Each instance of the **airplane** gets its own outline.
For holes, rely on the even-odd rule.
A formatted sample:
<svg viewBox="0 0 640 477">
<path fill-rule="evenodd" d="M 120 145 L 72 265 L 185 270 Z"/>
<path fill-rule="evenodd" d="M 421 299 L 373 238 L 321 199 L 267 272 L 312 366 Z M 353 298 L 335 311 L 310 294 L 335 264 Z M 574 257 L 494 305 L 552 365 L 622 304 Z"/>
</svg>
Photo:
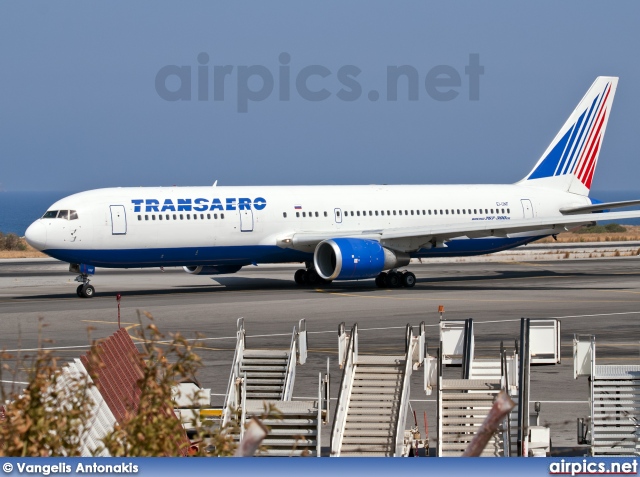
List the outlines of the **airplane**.
<svg viewBox="0 0 640 477">
<path fill-rule="evenodd" d="M 293 262 L 306 264 L 293 277 L 298 285 L 321 285 L 337 280 L 359 280 L 375 278 L 377 287 L 414 287 L 417 277 L 405 268 L 413 258 L 469 256 L 502 251 L 598 221 L 640 217 L 640 211 L 609 212 L 613 209 L 640 204 L 640 200 L 604 203 L 588 198 L 617 85 L 618 77 L 598 77 L 531 170 L 523 179 L 513 184 L 301 186 L 235 187 L 164 187 L 108 188 L 80 192 L 57 201 L 25 231 L 28 244 L 52 257 L 70 264 L 69 270 L 78 274 L 77 296 L 91 298 L 96 292 L 89 279 L 97 267 L 124 268 L 182 266 L 187 273 L 199 275 L 233 274 L 247 265 Z"/>
</svg>

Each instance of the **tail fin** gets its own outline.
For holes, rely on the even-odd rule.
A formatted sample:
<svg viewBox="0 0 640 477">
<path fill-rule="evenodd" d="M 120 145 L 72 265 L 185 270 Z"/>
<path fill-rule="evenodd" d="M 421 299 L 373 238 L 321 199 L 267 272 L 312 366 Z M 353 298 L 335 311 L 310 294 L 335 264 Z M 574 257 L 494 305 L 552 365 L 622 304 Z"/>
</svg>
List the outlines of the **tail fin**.
<svg viewBox="0 0 640 477">
<path fill-rule="evenodd" d="M 618 78 L 601 76 L 597 78 L 546 150 L 533 169 L 519 184 L 524 185 L 532 185 L 562 190 L 582 195 L 588 196 L 616 89 Z"/>
</svg>

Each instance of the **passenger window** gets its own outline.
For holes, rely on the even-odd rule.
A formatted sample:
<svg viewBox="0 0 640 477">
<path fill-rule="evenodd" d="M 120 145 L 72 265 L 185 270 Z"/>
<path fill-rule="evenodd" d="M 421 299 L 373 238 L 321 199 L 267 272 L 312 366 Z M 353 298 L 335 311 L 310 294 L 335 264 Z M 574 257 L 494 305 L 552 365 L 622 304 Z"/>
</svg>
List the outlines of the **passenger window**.
<svg viewBox="0 0 640 477">
<path fill-rule="evenodd" d="M 315 212 L 315 217 L 319 217 L 319 213 L 317 212 Z"/>
<path fill-rule="evenodd" d="M 302 217 L 306 217 L 306 212 L 302 212 Z"/>
<path fill-rule="evenodd" d="M 507 213 L 510 213 L 510 209 L 508 207 L 507 209 Z"/>
<path fill-rule="evenodd" d="M 394 210 L 393 213 L 394 217 L 396 214 L 396 210 Z"/>
<path fill-rule="evenodd" d="M 58 211 L 56 210 L 51 210 L 53 211 L 48 211 L 44 214 L 42 218 L 56 218 Z"/>
<path fill-rule="evenodd" d="M 287 217 L 287 213 L 285 212 L 283 212 L 283 218 L 286 218 Z"/>
<path fill-rule="evenodd" d="M 145 220 L 148 221 L 149 220 L 148 215 L 145 215 Z"/>
<path fill-rule="evenodd" d="M 211 214 L 207 214 L 207 219 L 211 220 L 209 219 L 211 219 Z M 286 217 L 286 214 L 285 215 Z"/>
<path fill-rule="evenodd" d="M 464 209 L 462 209 L 463 216 L 465 213 L 466 215 L 466 210 Z"/>
<path fill-rule="evenodd" d="M 163 220 L 163 216 L 161 215 L 159 215 L 158 218 L 159 220 Z"/>
<path fill-rule="evenodd" d="M 221 213 L 220 216 L 221 219 L 224 219 L 225 218 L 223 213 Z"/>
<path fill-rule="evenodd" d="M 397 211 L 399 212 L 399 215 L 402 215 L 402 210 Z"/>
<path fill-rule="evenodd" d="M 217 220 L 218 219 L 218 215 L 216 214 L 214 214 L 214 220 Z"/>
<path fill-rule="evenodd" d="M 414 210 L 411 210 L 411 215 L 414 215 Z"/>
<path fill-rule="evenodd" d="M 194 220 L 197 220 L 198 216 L 199 215 L 195 214 L 193 216 Z"/>
<path fill-rule="evenodd" d="M 458 214 L 460 214 L 460 209 L 457 209 L 456 212 Z"/>
<path fill-rule="evenodd" d="M 300 217 L 300 213 L 298 212 L 296 212 L 296 217 L 299 218 Z"/>
<path fill-rule="evenodd" d="M 324 213 L 324 217 L 327 217 L 328 215 L 326 211 Z"/>
<path fill-rule="evenodd" d="M 376 209 L 375 214 L 377 217 L 379 214 L 379 213 Z"/>
<path fill-rule="evenodd" d="M 485 210 L 485 214 L 488 214 L 488 209 L 483 209 Z"/>
<path fill-rule="evenodd" d="M 180 214 L 179 216 L 181 221 L 182 220 L 184 219 L 183 214 Z"/>
<path fill-rule="evenodd" d="M 152 216 L 152 220 L 154 220 L 155 222 L 156 218 L 155 214 L 153 215 Z"/>
<path fill-rule="evenodd" d="M 177 218 L 176 214 L 173 214 L 173 220 L 177 220 Z"/>
<path fill-rule="evenodd" d="M 387 216 L 390 216 L 391 214 L 389 210 L 387 210 Z"/>
<path fill-rule="evenodd" d="M 139 215 L 137 216 L 139 221 L 143 220 L 142 219 L 141 215 Z"/>
<path fill-rule="evenodd" d="M 449 209 L 445 209 L 445 214 L 448 215 L 449 213 Z"/>
</svg>

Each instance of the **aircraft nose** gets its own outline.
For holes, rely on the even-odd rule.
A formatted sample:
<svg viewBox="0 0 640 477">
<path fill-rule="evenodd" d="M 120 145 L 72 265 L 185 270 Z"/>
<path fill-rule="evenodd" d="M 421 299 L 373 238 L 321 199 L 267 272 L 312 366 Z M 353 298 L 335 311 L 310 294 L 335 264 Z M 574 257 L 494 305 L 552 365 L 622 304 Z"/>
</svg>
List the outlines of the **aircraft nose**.
<svg viewBox="0 0 640 477">
<path fill-rule="evenodd" d="M 25 233 L 25 239 L 30 245 L 38 250 L 41 250 L 45 249 L 47 238 L 47 229 L 45 225 L 39 220 L 29 226 Z"/>
</svg>

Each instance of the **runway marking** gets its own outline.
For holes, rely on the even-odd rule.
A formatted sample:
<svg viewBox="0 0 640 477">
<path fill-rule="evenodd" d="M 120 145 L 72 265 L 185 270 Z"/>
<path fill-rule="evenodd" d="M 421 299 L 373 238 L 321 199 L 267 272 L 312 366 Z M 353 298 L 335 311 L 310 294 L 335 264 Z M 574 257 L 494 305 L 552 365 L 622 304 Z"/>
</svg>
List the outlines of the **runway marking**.
<svg viewBox="0 0 640 477">
<path fill-rule="evenodd" d="M 357 298 L 382 299 L 387 299 L 403 301 L 417 301 L 440 302 L 444 300 L 463 302 L 467 302 L 508 303 L 538 303 L 540 300 L 510 299 L 484 299 L 444 298 L 407 297 L 397 296 L 361 295 L 352 293 L 334 292 L 320 289 L 316 289 L 317 292 L 325 293 L 331 295 Z M 636 300 L 623 301 L 617 300 L 545 300 L 546 303 L 637 303 Z M 607 289 L 597 289 L 597 291 L 608 292 L 613 290 Z M 521 278 L 514 278 L 511 280 L 517 280 Z M 556 278 L 563 278 L 561 277 L 553 277 Z"/>
<path fill-rule="evenodd" d="M 547 264 L 537 263 L 533 263 L 517 261 L 498 261 L 494 263 L 511 264 L 513 264 L 526 266 L 539 267 L 545 267 L 549 265 Z"/>
<path fill-rule="evenodd" d="M 577 315 L 570 315 L 546 317 L 536 317 L 536 319 L 560 319 L 583 318 L 593 318 L 611 316 L 640 315 L 640 311 L 630 311 L 628 312 L 620 312 Z M 92 345 L 81 345 L 77 346 L 70 346 L 50 347 L 23 349 L 3 350 L 7 352 L 33 351 L 44 350 L 56 350 L 77 349 L 90 348 Z M 238 338 L 235 336 L 217 337 L 210 337 L 189 339 L 190 342 L 203 341 L 229 340 Z M 405 329 L 407 326 L 394 326 L 390 327 L 359 328 L 359 332 L 364 331 L 375 331 L 397 329 Z M 513 319 L 478 321 L 474 320 L 476 325 L 481 324 L 501 323 L 510 322 L 519 322 L 521 318 Z M 246 338 L 252 338 L 263 337 L 267 338 L 279 336 L 291 336 L 291 333 L 273 333 L 275 334 L 246 335 Z M 307 334 L 319 334 L 336 333 L 335 329 L 331 330 L 319 331 L 308 331 Z M 146 341 L 131 335 L 132 340 L 143 342 Z M 633 344 L 622 344 L 618 345 L 612 344 L 607 346 L 633 346 Z M 440 324 L 426 324 L 425 327 L 438 327 Z M 157 344 L 168 344 L 168 341 L 156 341 Z M 629 358 L 619 358 L 623 360 Z M 619 359 L 617 358 L 607 358 L 610 359 Z M 288 348 L 279 348 L 283 350 Z"/>
</svg>

